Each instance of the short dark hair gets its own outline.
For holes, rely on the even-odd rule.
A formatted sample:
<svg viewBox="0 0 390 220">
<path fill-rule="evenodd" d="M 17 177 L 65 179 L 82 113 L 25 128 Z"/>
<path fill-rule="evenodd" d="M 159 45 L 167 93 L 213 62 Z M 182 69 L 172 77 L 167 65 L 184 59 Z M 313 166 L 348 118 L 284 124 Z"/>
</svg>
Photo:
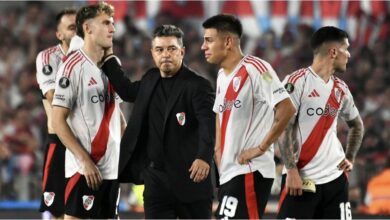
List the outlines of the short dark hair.
<svg viewBox="0 0 390 220">
<path fill-rule="evenodd" d="M 153 39 L 157 37 L 168 37 L 173 36 L 177 38 L 178 42 L 182 47 L 183 45 L 183 40 L 184 34 L 182 30 L 174 25 L 169 24 L 165 24 L 160 26 L 159 26 L 154 29 L 152 37 Z"/>
<path fill-rule="evenodd" d="M 83 25 L 86 20 L 96 17 L 102 13 L 104 13 L 112 17 L 114 16 L 114 7 L 111 5 L 107 3 L 103 2 L 99 2 L 98 4 L 84 6 L 77 12 L 76 19 L 76 29 L 77 35 L 81 37 L 81 38 L 85 38 L 84 37 Z"/>
<path fill-rule="evenodd" d="M 67 9 L 65 9 L 61 11 L 57 14 L 55 19 L 56 23 L 56 27 L 58 28 L 58 27 L 61 22 L 62 17 L 66 15 L 76 15 L 77 11 L 75 9 L 69 8 Z"/>
<path fill-rule="evenodd" d="M 228 32 L 236 34 L 240 37 L 241 37 L 243 32 L 243 28 L 241 22 L 236 16 L 229 14 L 219 14 L 209 18 L 205 21 L 204 21 L 202 25 L 204 29 L 212 28 L 216 29 L 219 32 Z"/>
<path fill-rule="evenodd" d="M 341 42 L 345 39 L 349 39 L 348 33 L 338 28 L 331 26 L 324 26 L 319 29 L 312 35 L 311 40 L 311 47 L 314 53 L 317 53 L 319 48 L 323 43 L 330 42 Z"/>
</svg>

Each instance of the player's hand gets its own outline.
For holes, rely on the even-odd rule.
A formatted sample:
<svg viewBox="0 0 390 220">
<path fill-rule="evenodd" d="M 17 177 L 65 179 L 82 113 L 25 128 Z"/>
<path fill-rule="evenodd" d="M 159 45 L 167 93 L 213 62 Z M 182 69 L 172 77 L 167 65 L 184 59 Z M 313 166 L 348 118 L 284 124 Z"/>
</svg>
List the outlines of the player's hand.
<svg viewBox="0 0 390 220">
<path fill-rule="evenodd" d="M 338 166 L 337 166 L 339 170 L 343 170 L 344 172 L 348 172 L 352 171 L 353 167 L 353 163 L 349 161 L 349 160 L 345 158 L 344 160 L 340 162 Z"/>
<path fill-rule="evenodd" d="M 297 168 L 293 168 L 288 170 L 286 178 L 286 185 L 285 183 L 286 190 L 286 194 L 290 195 L 291 196 L 301 196 L 302 194 L 303 183 L 298 171 Z"/>
<path fill-rule="evenodd" d="M 113 47 L 108 47 L 106 48 L 102 48 L 104 49 L 104 53 L 102 58 L 100 62 L 98 64 L 99 67 L 101 68 L 106 61 L 106 60 L 110 59 L 108 58 L 112 56 L 110 55 L 113 55 Z"/>
<path fill-rule="evenodd" d="M 241 151 L 241 152 L 238 158 L 238 163 L 242 165 L 247 164 L 253 159 L 253 158 L 258 157 L 264 154 L 265 152 L 266 151 L 262 151 L 259 147 L 253 147 L 255 148 L 251 148 Z"/>
<path fill-rule="evenodd" d="M 190 174 L 190 178 L 196 183 L 200 182 L 206 179 L 209 173 L 210 169 L 210 167 L 208 163 L 200 159 L 195 159 L 190 169 L 189 170 Z"/>
<path fill-rule="evenodd" d="M 105 48 L 104 51 L 104 57 L 108 55 L 113 54 L 113 47 L 108 47 L 110 48 Z"/>
<path fill-rule="evenodd" d="M 81 162 L 82 166 L 82 171 L 86 179 L 86 180 L 88 187 L 92 189 L 93 190 L 98 190 L 100 186 L 102 183 L 103 179 L 101 174 L 94 162 L 90 159 L 86 159 L 85 161 Z"/>
</svg>

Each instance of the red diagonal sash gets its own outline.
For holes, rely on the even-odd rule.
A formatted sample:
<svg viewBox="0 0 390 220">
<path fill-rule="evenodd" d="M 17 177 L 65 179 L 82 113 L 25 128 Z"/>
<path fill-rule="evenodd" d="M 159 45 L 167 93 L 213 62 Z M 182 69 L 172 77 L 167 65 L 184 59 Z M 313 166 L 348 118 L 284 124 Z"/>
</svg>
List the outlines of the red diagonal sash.
<svg viewBox="0 0 390 220">
<path fill-rule="evenodd" d="M 342 98 L 344 96 L 344 92 L 341 90 L 336 81 L 334 81 L 334 85 L 325 107 L 328 106 L 328 114 L 325 114 L 325 109 L 323 114 L 320 118 L 317 123 L 314 127 L 307 139 L 303 144 L 297 166 L 299 170 L 300 169 L 307 165 L 312 159 L 316 154 L 329 129 L 332 125 L 337 115 L 337 112 L 333 113 L 332 114 L 331 109 L 339 109 Z"/>
<path fill-rule="evenodd" d="M 233 77 L 230 83 L 226 92 L 224 100 L 224 104 L 225 106 L 234 105 L 233 103 L 234 103 L 238 95 L 246 81 L 248 77 L 248 73 L 245 68 L 245 66 L 242 66 L 239 70 L 237 74 Z M 221 154 L 223 154 L 224 147 L 226 134 L 227 125 L 229 121 L 232 106 L 228 107 L 226 107 L 222 114 L 221 133 Z M 236 78 L 239 77 L 240 79 L 240 84 L 238 89 L 236 89 L 237 91 L 234 90 L 234 79 Z M 226 104 L 229 103 L 231 104 Z"/>
</svg>

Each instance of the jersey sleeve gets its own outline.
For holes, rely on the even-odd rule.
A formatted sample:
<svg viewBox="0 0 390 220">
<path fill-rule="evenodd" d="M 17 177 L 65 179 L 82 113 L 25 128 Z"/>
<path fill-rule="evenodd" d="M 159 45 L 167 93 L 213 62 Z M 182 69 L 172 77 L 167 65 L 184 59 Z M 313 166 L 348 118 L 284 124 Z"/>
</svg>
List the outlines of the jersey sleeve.
<svg viewBox="0 0 390 220">
<path fill-rule="evenodd" d="M 48 52 L 44 51 L 43 51 L 38 54 L 38 55 L 36 59 L 36 73 L 37 81 L 41 90 L 43 95 L 44 95 L 50 90 L 56 89 L 55 88 L 55 82 L 56 78 L 57 66 L 55 58 L 55 56 L 49 56 Z"/>
<path fill-rule="evenodd" d="M 263 63 L 266 65 L 267 71 L 266 71 L 262 73 L 256 73 L 259 77 L 260 90 L 265 99 L 270 105 L 271 107 L 275 107 L 278 103 L 287 98 L 289 98 L 289 96 L 287 92 L 276 73 L 270 64 L 266 63 Z M 252 69 L 252 71 L 257 71 L 256 69 Z"/>
<path fill-rule="evenodd" d="M 297 78 L 296 74 L 297 76 L 298 71 L 295 72 L 286 76 L 283 81 L 282 83 L 284 86 L 284 87 L 290 96 L 291 99 L 294 105 L 297 110 L 295 114 L 295 115 L 298 114 L 299 111 L 298 110 L 300 106 L 301 98 L 303 91 L 304 77 Z"/>
<path fill-rule="evenodd" d="M 346 88 L 344 97 L 342 101 L 342 106 L 340 110 L 339 117 L 345 121 L 350 121 L 357 117 L 359 114 L 359 112 L 357 108 L 354 103 L 353 97 L 351 93 L 348 88 Z"/>
<path fill-rule="evenodd" d="M 67 67 L 66 63 L 63 65 L 61 65 L 57 73 L 55 89 L 52 105 L 55 106 L 59 106 L 71 109 L 76 100 L 78 92 L 78 86 L 80 81 L 80 77 L 81 73 L 80 72 L 76 65 L 74 68 L 64 68 Z"/>
<path fill-rule="evenodd" d="M 215 113 L 219 113 L 218 109 L 220 97 L 220 88 L 221 84 L 220 86 L 219 73 L 218 75 L 216 85 L 215 99 L 214 102 L 213 106 L 213 110 Z"/>
</svg>

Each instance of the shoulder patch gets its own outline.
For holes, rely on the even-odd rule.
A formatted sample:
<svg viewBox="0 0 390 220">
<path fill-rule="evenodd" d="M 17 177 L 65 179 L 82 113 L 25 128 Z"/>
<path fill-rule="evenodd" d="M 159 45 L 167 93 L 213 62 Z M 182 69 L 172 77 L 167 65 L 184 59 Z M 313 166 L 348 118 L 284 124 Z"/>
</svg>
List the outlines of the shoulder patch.
<svg viewBox="0 0 390 220">
<path fill-rule="evenodd" d="M 45 65 L 44 67 L 43 65 L 42 71 L 44 75 L 50 75 L 53 71 L 52 67 L 49 65 Z"/>
<path fill-rule="evenodd" d="M 66 77 L 62 77 L 59 81 L 59 86 L 62 88 L 67 88 L 69 86 L 70 82 L 68 78 Z"/>
<path fill-rule="evenodd" d="M 294 84 L 290 83 L 286 83 L 288 84 L 285 84 L 285 88 L 288 93 L 291 94 L 294 90 L 295 86 L 294 88 Z"/>
<path fill-rule="evenodd" d="M 265 81 L 270 82 L 274 79 L 273 78 L 269 71 L 267 71 L 263 73 L 262 76 Z"/>
</svg>

